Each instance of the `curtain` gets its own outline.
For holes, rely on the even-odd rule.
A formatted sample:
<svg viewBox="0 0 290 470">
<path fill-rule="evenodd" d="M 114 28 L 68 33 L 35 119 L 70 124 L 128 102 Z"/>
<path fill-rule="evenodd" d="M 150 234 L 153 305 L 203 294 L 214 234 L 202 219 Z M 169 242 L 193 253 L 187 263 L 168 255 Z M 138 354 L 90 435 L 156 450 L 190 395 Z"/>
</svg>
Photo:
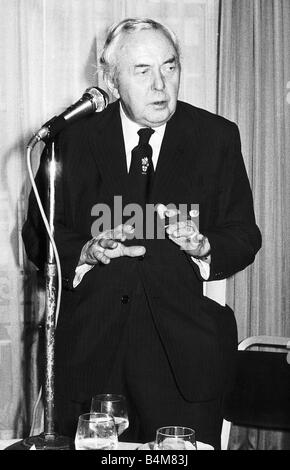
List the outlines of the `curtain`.
<svg viewBox="0 0 290 470">
<path fill-rule="evenodd" d="M 290 0 L 221 0 L 221 22 L 218 104 L 218 112 L 228 118 L 238 123 L 241 133 L 243 154 L 253 191 L 257 222 L 263 235 L 263 246 L 258 255 L 254 264 L 228 281 L 227 288 L 228 303 L 233 307 L 237 317 L 240 340 L 248 336 L 261 334 L 283 336 L 290 336 L 290 254 L 289 250 L 290 234 L 290 188 L 289 184 L 290 170 L 290 56 L 289 52 L 290 40 Z M 286 434 L 240 429 L 233 437 L 232 448 L 244 448 L 248 444 L 250 448 L 265 449 L 290 448 L 290 435 Z"/>
<path fill-rule="evenodd" d="M 109 25 L 128 16 L 147 16 L 164 22 L 176 31 L 180 40 L 182 52 L 182 76 L 180 98 L 214 112 L 216 108 L 216 64 L 218 9 L 218 2 L 213 0 L 0 0 L 0 114 L 1 118 L 0 161 L 0 370 L 0 439 L 28 436 L 33 410 L 41 381 L 39 367 L 43 345 L 43 321 L 44 303 L 43 288 L 36 272 L 26 259 L 21 238 L 21 230 L 26 214 L 28 196 L 30 189 L 25 161 L 25 147 L 34 132 L 51 117 L 58 114 L 80 97 L 86 88 L 93 85 L 103 86 L 96 64 Z M 39 155 L 42 147 L 39 143 L 33 154 L 33 167 L 35 172 L 39 164 Z M 40 409 L 35 419 L 34 435 L 41 430 Z"/>
</svg>

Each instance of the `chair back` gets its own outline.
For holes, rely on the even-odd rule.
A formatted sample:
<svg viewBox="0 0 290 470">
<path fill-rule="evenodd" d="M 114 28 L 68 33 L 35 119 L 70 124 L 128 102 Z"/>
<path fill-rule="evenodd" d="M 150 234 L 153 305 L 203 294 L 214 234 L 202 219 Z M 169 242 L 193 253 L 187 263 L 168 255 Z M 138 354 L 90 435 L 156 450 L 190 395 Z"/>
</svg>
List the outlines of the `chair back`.
<svg viewBox="0 0 290 470">
<path fill-rule="evenodd" d="M 222 443 L 222 449 L 226 449 L 228 445 L 231 423 L 236 425 L 275 430 L 290 430 L 290 338 L 271 336 L 255 336 L 247 338 L 240 343 L 237 354 L 237 369 L 235 385 L 224 399 L 223 412 L 224 419 L 221 439 Z M 268 350 L 248 351 L 252 346 L 262 346 Z M 273 351 L 279 347 L 279 352 Z"/>
</svg>

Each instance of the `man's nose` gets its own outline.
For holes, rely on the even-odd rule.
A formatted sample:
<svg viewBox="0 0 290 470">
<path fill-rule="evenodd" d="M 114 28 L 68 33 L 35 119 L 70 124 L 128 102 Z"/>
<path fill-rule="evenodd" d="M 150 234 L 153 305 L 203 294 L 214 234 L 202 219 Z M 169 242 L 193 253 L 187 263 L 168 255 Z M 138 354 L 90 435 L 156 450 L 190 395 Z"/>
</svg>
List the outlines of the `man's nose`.
<svg viewBox="0 0 290 470">
<path fill-rule="evenodd" d="M 153 81 L 152 85 L 153 89 L 158 90 L 163 90 L 165 86 L 165 81 L 162 73 L 160 72 L 162 71 L 157 70 L 156 72 L 155 70 L 153 77 Z"/>
</svg>

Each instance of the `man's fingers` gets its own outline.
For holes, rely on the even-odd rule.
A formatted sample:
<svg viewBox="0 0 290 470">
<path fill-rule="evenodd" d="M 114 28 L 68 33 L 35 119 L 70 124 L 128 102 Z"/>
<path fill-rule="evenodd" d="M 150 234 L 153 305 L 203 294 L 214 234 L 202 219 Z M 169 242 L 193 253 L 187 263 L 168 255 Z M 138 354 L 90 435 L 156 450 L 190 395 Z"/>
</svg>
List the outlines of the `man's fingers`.
<svg viewBox="0 0 290 470">
<path fill-rule="evenodd" d="M 93 249 L 88 253 L 85 261 L 89 264 L 97 264 L 100 262 L 106 264 L 107 264 L 111 261 L 110 260 L 103 250 L 102 252 L 98 246 L 98 249 Z"/>
<path fill-rule="evenodd" d="M 168 208 L 163 204 L 158 204 L 156 208 L 157 208 L 157 212 L 160 218 L 163 219 L 166 217 L 171 218 L 169 217 L 174 217 L 179 214 L 180 214 L 180 210 L 176 209 L 172 209 Z"/>
<path fill-rule="evenodd" d="M 106 256 L 108 252 L 110 253 L 110 252 L 118 247 L 118 243 L 114 240 L 110 239 L 99 239 L 91 246 L 87 254 L 87 262 L 91 264 L 96 264 L 99 262 L 104 264 L 108 264 L 110 261 L 110 257 Z M 106 251 L 107 250 L 109 251 L 106 253 Z"/>
<path fill-rule="evenodd" d="M 142 256 L 145 254 L 146 250 L 147 249 L 143 246 L 132 246 L 128 247 L 124 247 L 123 252 L 123 256 L 135 257 Z"/>
<path fill-rule="evenodd" d="M 194 222 L 190 220 L 185 220 L 187 221 L 182 221 L 174 224 L 170 224 L 166 229 L 166 233 L 170 236 L 172 236 L 176 238 L 183 237 L 197 237 L 199 234 L 198 228 Z"/>
<path fill-rule="evenodd" d="M 167 209 L 164 211 L 164 215 L 169 218 L 174 217 L 179 214 L 180 214 L 180 210 L 174 209 Z"/>
<path fill-rule="evenodd" d="M 169 224 L 167 228 L 166 229 L 167 233 L 172 234 L 176 231 L 179 230 L 186 230 L 186 233 L 197 231 L 195 224 L 190 221 L 181 221 L 181 222 Z"/>
<path fill-rule="evenodd" d="M 110 263 L 110 259 L 105 253 L 100 251 L 96 251 L 95 254 L 95 258 L 96 258 L 98 262 L 105 264 L 109 264 Z"/>
<path fill-rule="evenodd" d="M 124 224 L 117 226 L 113 231 L 113 238 L 117 239 L 124 242 L 129 234 L 131 237 L 134 232 L 134 227 L 130 225 Z"/>
<path fill-rule="evenodd" d="M 198 233 L 188 228 L 181 228 L 183 229 L 179 229 L 173 232 L 171 235 L 172 236 L 176 238 L 180 238 L 184 237 L 188 238 L 192 238 L 195 240 L 197 239 Z"/>
<path fill-rule="evenodd" d="M 130 225 L 123 224 L 125 225 L 120 225 L 113 230 L 104 232 L 101 235 L 90 247 L 87 253 L 87 262 L 94 264 L 98 262 L 105 264 L 110 263 L 111 259 L 116 258 L 123 256 L 136 257 L 145 255 L 146 250 L 144 246 L 133 246 L 127 247 L 120 242 L 126 240 L 127 236 L 132 234 L 134 232 L 134 228 Z"/>
<path fill-rule="evenodd" d="M 131 235 L 133 234 L 135 229 L 134 228 L 134 227 L 130 225 L 124 224 L 123 227 L 123 234 L 126 235 Z"/>
<path fill-rule="evenodd" d="M 196 240 L 200 242 L 201 241 L 205 239 L 204 235 L 203 235 L 199 233 L 196 235 Z"/>
<path fill-rule="evenodd" d="M 110 230 L 106 230 L 98 235 L 95 239 L 99 242 L 102 240 L 112 240 L 125 241 L 128 235 L 132 235 L 134 232 L 134 228 L 130 225 L 126 224 L 122 224 Z"/>
<path fill-rule="evenodd" d="M 182 237 L 197 236 L 198 234 L 198 232 L 194 230 L 194 228 L 186 226 L 182 227 L 178 227 L 174 229 L 169 227 L 166 230 L 168 235 L 178 238 L 178 237 Z"/>
<path fill-rule="evenodd" d="M 98 242 L 98 244 L 101 248 L 106 249 L 113 249 L 117 247 L 118 245 L 118 244 L 115 240 L 111 239 L 100 239 Z"/>
<path fill-rule="evenodd" d="M 177 228 L 177 224 L 172 224 L 167 227 L 166 228 L 166 232 L 168 235 L 172 235 L 175 230 L 176 232 Z"/>
</svg>

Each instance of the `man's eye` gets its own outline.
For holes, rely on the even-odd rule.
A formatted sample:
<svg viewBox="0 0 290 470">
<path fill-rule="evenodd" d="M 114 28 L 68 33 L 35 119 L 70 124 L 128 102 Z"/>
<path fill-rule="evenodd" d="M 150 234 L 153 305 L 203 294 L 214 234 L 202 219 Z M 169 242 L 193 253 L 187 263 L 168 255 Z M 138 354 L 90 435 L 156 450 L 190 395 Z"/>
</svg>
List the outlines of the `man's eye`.
<svg viewBox="0 0 290 470">
<path fill-rule="evenodd" d="M 164 72 L 173 72 L 176 68 L 176 64 L 166 64 L 164 67 Z"/>
<path fill-rule="evenodd" d="M 136 70 L 137 74 L 142 75 L 146 75 L 149 71 L 149 69 L 147 68 L 141 68 Z"/>
</svg>

